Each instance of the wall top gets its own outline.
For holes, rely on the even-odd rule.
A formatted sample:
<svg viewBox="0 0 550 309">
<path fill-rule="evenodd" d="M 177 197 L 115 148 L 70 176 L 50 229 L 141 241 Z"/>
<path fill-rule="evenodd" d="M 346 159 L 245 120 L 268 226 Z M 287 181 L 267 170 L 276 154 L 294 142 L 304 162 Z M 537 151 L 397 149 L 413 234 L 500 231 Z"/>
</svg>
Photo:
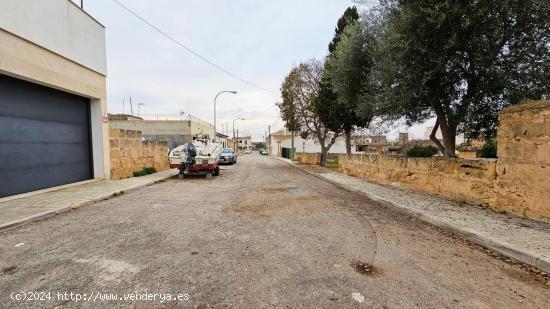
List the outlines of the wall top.
<svg viewBox="0 0 550 309">
<path fill-rule="evenodd" d="M 505 108 L 501 111 L 501 114 L 515 113 L 528 110 L 539 109 L 550 109 L 550 100 L 541 100 L 537 101 L 531 100 L 524 100 L 518 104 Z"/>
<path fill-rule="evenodd" d="M 55 53 L 105 76 L 107 72 L 105 38 L 105 28 L 98 22 L 72 2 L 68 0 L 0 0 L 0 28 L 6 31 Z"/>
</svg>

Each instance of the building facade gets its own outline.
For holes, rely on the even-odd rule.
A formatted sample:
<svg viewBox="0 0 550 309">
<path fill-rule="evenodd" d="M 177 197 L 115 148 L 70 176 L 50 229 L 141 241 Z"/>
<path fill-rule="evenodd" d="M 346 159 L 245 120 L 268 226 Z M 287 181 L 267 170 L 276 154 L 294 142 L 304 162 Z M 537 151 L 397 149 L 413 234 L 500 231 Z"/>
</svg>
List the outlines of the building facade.
<svg viewBox="0 0 550 309">
<path fill-rule="evenodd" d="M 195 139 L 213 139 L 213 126 L 206 122 L 195 118 L 190 120 L 145 120 L 142 118 L 129 115 L 109 115 L 109 128 L 138 131 L 142 132 L 142 137 L 144 141 L 164 141 L 168 143 L 168 148 L 172 149 L 184 144 Z"/>
<path fill-rule="evenodd" d="M 2 164 L 0 175 L 0 198 L 87 180 L 110 178 L 106 94 L 106 66 L 105 29 L 101 24 L 69 0 L 0 0 L 0 160 Z"/>
<path fill-rule="evenodd" d="M 282 129 L 271 134 L 267 144 L 268 150 L 270 155 L 278 157 L 281 157 L 283 152 L 283 148 L 291 149 L 292 145 L 292 137 L 291 132 L 286 129 Z M 295 133 L 294 142 L 295 153 L 321 153 L 321 147 L 319 143 L 312 139 L 304 139 Z M 337 139 L 333 146 L 330 148 L 328 153 L 335 154 L 341 154 L 346 153 L 346 146 L 345 139 L 341 137 Z M 356 146 L 355 139 L 352 139 L 352 153 L 362 153 Z"/>
</svg>

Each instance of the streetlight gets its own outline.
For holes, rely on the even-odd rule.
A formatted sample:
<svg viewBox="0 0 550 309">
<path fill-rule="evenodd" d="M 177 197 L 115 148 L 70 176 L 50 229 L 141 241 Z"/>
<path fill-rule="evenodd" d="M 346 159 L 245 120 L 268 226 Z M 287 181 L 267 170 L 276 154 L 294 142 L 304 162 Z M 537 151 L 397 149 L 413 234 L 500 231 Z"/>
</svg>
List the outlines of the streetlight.
<svg viewBox="0 0 550 309">
<path fill-rule="evenodd" d="M 238 94 L 237 93 L 237 91 L 232 91 L 226 90 L 224 91 L 220 91 L 220 92 L 216 94 L 214 101 L 214 139 L 213 139 L 215 143 L 216 139 L 217 132 L 216 124 L 216 103 L 218 96 L 224 93 Z"/>
<path fill-rule="evenodd" d="M 245 121 L 247 119 L 240 117 L 235 119 L 234 118 L 233 125 L 233 133 L 234 149 L 235 153 L 237 153 L 237 141 L 235 139 L 235 123 L 237 120 L 241 120 Z"/>
</svg>

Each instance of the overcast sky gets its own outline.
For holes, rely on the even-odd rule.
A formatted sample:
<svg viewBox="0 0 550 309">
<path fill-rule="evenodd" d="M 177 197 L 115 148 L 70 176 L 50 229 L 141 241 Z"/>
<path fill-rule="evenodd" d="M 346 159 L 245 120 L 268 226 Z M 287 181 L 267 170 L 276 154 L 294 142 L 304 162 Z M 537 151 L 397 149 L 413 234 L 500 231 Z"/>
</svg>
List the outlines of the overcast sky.
<svg viewBox="0 0 550 309">
<path fill-rule="evenodd" d="M 312 57 L 322 58 L 326 55 L 328 43 L 332 38 L 337 20 L 352 2 L 341 0 L 283 0 L 271 1 L 249 0 L 131 0 L 118 0 L 173 37 L 216 64 L 237 75 L 272 92 L 265 91 L 252 87 L 221 72 L 200 60 L 153 30 L 115 4 L 112 0 L 85 0 L 85 10 L 106 26 L 108 73 L 108 104 L 110 113 L 122 113 L 124 99 L 126 103 L 125 112 L 129 112 L 128 97 L 132 97 L 134 114 L 137 114 L 137 104 L 142 102 L 141 113 L 145 118 L 179 119 L 180 110 L 213 123 L 213 98 L 219 90 L 237 90 L 237 95 L 225 94 L 218 99 L 218 131 L 222 131 L 221 124 L 231 127 L 234 118 L 243 117 L 249 120 L 237 122 L 240 132 L 249 133 L 257 140 L 262 140 L 268 125 L 272 125 L 272 132 L 283 126 L 274 103 L 280 100 L 279 89 L 281 82 L 292 66 Z"/>
</svg>

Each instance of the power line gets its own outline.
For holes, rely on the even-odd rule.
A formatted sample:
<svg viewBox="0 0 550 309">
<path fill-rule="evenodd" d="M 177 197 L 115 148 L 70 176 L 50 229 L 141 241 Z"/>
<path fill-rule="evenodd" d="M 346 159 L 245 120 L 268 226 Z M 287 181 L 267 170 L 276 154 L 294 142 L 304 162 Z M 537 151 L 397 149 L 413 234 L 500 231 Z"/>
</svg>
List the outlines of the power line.
<svg viewBox="0 0 550 309">
<path fill-rule="evenodd" d="M 159 33 L 166 38 L 184 49 L 193 55 L 207 63 L 215 68 L 236 79 L 252 87 L 268 92 L 275 94 L 277 94 L 270 90 L 248 81 L 214 63 L 208 59 L 204 57 L 176 39 L 163 31 L 159 28 L 151 23 L 141 16 L 133 11 L 129 8 L 117 0 L 112 0 L 112 1 L 145 24 Z"/>
</svg>

